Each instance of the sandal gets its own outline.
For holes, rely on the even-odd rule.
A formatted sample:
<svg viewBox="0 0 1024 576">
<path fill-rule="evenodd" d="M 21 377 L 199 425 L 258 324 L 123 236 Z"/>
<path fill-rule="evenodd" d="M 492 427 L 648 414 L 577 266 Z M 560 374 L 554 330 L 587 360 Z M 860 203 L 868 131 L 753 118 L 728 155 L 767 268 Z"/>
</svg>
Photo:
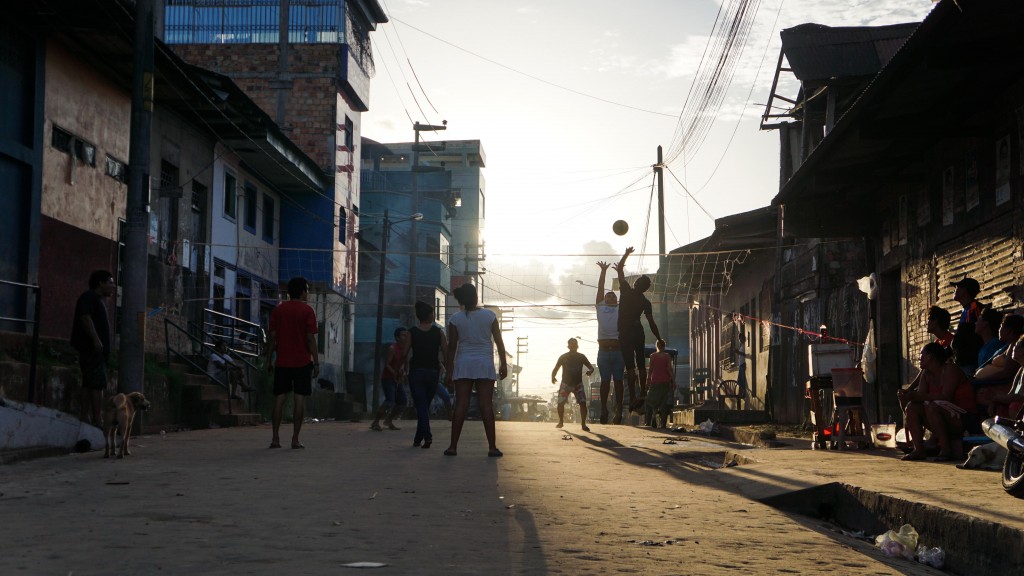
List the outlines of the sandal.
<svg viewBox="0 0 1024 576">
<path fill-rule="evenodd" d="M 496 449 L 495 449 L 488 452 L 488 457 L 499 458 L 503 456 L 503 454 L 500 450 Z"/>
<path fill-rule="evenodd" d="M 281 444 L 278 442 L 272 442 L 269 447 L 270 449 L 281 448 Z"/>
<path fill-rule="evenodd" d="M 305 447 L 303 444 L 299 443 L 297 444 L 292 444 L 291 447 L 293 449 L 305 449 Z"/>
<path fill-rule="evenodd" d="M 457 453 L 456 449 L 452 448 L 447 448 L 443 453 L 444 455 L 449 456 L 455 456 L 458 454 Z"/>
<path fill-rule="evenodd" d="M 925 452 L 921 451 L 920 452 L 915 450 L 901 457 L 901 461 L 918 461 L 925 460 L 926 456 Z"/>
<path fill-rule="evenodd" d="M 422 449 L 428 449 L 431 447 L 432 441 L 433 440 L 425 440 L 422 445 Z"/>
<path fill-rule="evenodd" d="M 381 431 L 383 430 L 381 426 L 377 423 L 373 423 L 370 425 L 370 429 L 376 431 Z"/>
</svg>

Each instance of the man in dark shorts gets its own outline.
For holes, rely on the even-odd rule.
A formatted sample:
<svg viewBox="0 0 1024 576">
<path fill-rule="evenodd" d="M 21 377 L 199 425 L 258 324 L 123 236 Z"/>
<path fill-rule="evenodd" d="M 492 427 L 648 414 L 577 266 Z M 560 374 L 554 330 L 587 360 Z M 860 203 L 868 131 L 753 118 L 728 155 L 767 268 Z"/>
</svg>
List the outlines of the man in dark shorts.
<svg viewBox="0 0 1024 576">
<path fill-rule="evenodd" d="M 82 375 L 81 408 L 81 420 L 102 428 L 101 413 L 102 395 L 107 386 L 108 380 L 106 371 L 110 350 L 110 335 L 108 314 L 104 300 L 114 294 L 116 287 L 112 274 L 105 270 L 96 270 L 89 277 L 89 289 L 78 298 L 75 309 L 70 343 L 79 353 L 79 363 Z"/>
<path fill-rule="evenodd" d="M 634 251 L 634 247 L 628 247 L 620 260 L 614 267 L 618 275 L 620 289 L 618 326 L 621 352 L 622 352 L 631 399 L 630 411 L 641 410 L 645 396 L 646 370 L 644 353 L 645 335 L 640 316 L 645 316 L 652 333 L 656 339 L 662 339 L 653 315 L 651 302 L 643 295 L 651 286 L 651 279 L 645 275 L 638 277 L 632 286 L 625 278 L 624 267 L 626 260 Z"/>
<path fill-rule="evenodd" d="M 269 448 L 280 448 L 279 430 L 282 419 L 283 407 L 289 393 L 293 393 L 293 433 L 291 444 L 292 449 L 305 448 L 298 439 L 304 417 L 305 399 L 312 393 L 312 379 L 318 376 L 319 370 L 316 335 L 319 328 L 314 310 L 305 302 L 308 296 L 308 282 L 304 277 L 291 278 L 288 284 L 289 301 L 282 302 L 271 312 L 269 329 L 270 333 L 267 346 L 268 370 L 273 372 L 275 403 L 272 416 L 272 441 Z"/>
<path fill-rule="evenodd" d="M 589 432 L 590 430 L 586 422 L 587 411 L 586 406 L 586 397 L 583 384 L 582 373 L 584 365 L 588 368 L 587 375 L 593 375 L 594 368 L 586 356 L 578 352 L 578 341 L 571 337 L 568 341 L 568 352 L 560 356 L 552 372 L 552 384 L 556 383 L 558 370 L 562 368 L 562 379 L 559 390 L 557 407 L 559 419 L 556 428 L 562 428 L 564 424 L 564 407 L 570 394 L 575 395 L 581 413 L 582 430 Z"/>
</svg>

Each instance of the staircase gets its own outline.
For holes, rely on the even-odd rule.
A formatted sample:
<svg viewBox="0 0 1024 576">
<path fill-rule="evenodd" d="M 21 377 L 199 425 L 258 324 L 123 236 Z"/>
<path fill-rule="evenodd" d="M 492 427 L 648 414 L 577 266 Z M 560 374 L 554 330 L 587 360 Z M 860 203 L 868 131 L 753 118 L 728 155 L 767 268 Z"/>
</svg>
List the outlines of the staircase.
<svg viewBox="0 0 1024 576">
<path fill-rule="evenodd" d="M 171 365 L 172 369 L 184 376 L 184 383 L 182 394 L 182 417 L 186 425 L 193 429 L 258 425 L 262 423 L 262 416 L 249 408 L 255 401 L 254 392 L 243 393 L 243 399 L 232 399 L 225 387 L 212 381 L 207 375 L 194 373 L 191 366 L 187 364 L 176 363 Z"/>
<path fill-rule="evenodd" d="M 245 322 L 256 329 L 246 333 L 247 340 L 238 339 L 237 347 L 233 328 L 231 334 L 207 332 L 206 325 L 201 329 L 189 323 L 188 329 L 181 327 L 169 318 L 165 318 L 166 361 L 172 370 L 182 375 L 184 379 L 181 402 L 181 419 L 192 429 L 260 425 L 263 421 L 263 417 L 252 408 L 256 405 L 258 389 L 255 385 L 258 372 L 255 362 L 259 357 L 262 339 L 253 337 L 259 326 Z M 242 397 L 231 398 L 230 382 L 220 382 L 206 370 L 214 340 L 227 344 L 229 352 L 235 360 L 240 361 L 251 391 L 241 391 Z M 256 347 L 251 346 L 253 341 L 260 342 Z M 245 321 L 233 319 L 240 323 Z"/>
</svg>

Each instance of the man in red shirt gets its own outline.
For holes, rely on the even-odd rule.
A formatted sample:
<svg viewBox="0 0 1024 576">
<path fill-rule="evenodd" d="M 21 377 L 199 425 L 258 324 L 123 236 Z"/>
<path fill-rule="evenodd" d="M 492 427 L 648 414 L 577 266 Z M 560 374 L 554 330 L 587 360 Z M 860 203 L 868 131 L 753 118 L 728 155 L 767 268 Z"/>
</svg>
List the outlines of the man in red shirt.
<svg viewBox="0 0 1024 576">
<path fill-rule="evenodd" d="M 304 277 L 291 278 L 288 284 L 289 301 L 283 302 L 273 309 L 270 316 L 269 337 L 267 346 L 268 368 L 274 375 L 273 391 L 275 398 L 272 420 L 273 434 L 270 448 L 280 448 L 279 430 L 282 419 L 283 406 L 289 393 L 293 393 L 293 435 L 290 446 L 294 449 L 305 448 L 298 439 L 304 417 L 305 400 L 312 392 L 312 379 L 318 377 L 319 369 L 316 335 L 318 328 L 315 311 L 305 302 L 308 296 L 308 282 Z"/>
</svg>

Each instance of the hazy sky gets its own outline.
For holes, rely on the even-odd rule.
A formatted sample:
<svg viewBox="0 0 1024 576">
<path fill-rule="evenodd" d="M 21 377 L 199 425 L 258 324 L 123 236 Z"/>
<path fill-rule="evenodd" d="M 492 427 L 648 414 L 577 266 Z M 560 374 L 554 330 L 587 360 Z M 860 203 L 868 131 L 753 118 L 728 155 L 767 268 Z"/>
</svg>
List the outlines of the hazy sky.
<svg viewBox="0 0 1024 576">
<path fill-rule="evenodd" d="M 412 121 L 449 125 L 447 132 L 423 135 L 428 140 L 480 139 L 486 154 L 485 303 L 515 307 L 514 331 L 504 335 L 508 348 L 514 355 L 517 337 L 529 337 L 529 354 L 522 357 L 521 393 L 551 394 L 550 373 L 569 336 L 582 336 L 581 351 L 596 363 L 596 322 L 593 318 L 594 288 L 576 283 L 597 284 L 597 260 L 615 260 L 628 245 L 638 249 L 627 265 L 627 272 L 655 270 L 658 250 L 656 204 L 652 204 L 652 169 L 659 144 L 669 151 L 681 111 L 719 11 L 720 0 L 639 0 L 629 3 L 606 0 L 548 0 L 544 2 L 502 2 L 491 0 L 380 0 L 392 20 L 371 34 L 377 73 L 371 84 L 370 111 L 363 115 L 362 136 L 381 142 L 405 142 L 413 140 Z M 762 0 L 726 98 L 708 136 L 693 157 L 673 163 L 665 177 L 667 244 L 669 250 L 710 235 L 714 221 L 686 195 L 677 178 L 712 216 L 720 217 L 768 205 L 778 190 L 778 132 L 758 130 L 779 52 L 779 30 L 810 22 L 834 26 L 882 25 L 922 20 L 933 7 L 932 0 Z M 620 238 L 611 232 L 611 223 L 620 218 L 629 222 L 630 231 Z M 792 83 L 783 92 L 795 97 Z"/>
</svg>

